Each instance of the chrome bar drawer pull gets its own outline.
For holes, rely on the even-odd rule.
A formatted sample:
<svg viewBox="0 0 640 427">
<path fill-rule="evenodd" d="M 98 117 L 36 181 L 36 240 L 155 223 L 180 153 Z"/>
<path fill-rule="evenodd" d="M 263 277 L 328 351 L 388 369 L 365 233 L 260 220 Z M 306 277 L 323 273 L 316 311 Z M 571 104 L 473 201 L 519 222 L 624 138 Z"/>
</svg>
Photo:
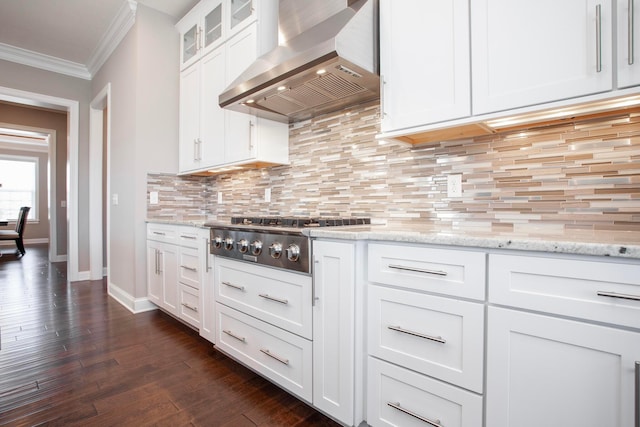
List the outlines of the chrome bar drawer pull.
<svg viewBox="0 0 640 427">
<path fill-rule="evenodd" d="M 389 264 L 387 268 L 405 271 L 415 272 L 428 274 L 440 276 L 447 276 L 448 273 L 446 271 L 438 270 L 422 269 L 422 268 L 402 266 L 402 265 Z"/>
<path fill-rule="evenodd" d="M 602 71 L 602 46 L 601 27 L 602 19 L 601 10 L 601 6 L 599 3 L 596 7 L 596 70 L 598 73 Z"/>
<path fill-rule="evenodd" d="M 180 237 L 185 239 L 196 240 L 197 237 L 193 236 L 185 235 L 180 235 Z"/>
<path fill-rule="evenodd" d="M 410 335 L 429 340 L 444 344 L 447 341 L 438 335 L 437 337 L 433 336 L 427 335 L 412 331 L 404 329 L 399 326 L 388 326 L 388 329 Z"/>
<path fill-rule="evenodd" d="M 611 297 L 615 298 L 631 300 L 636 301 L 640 301 L 640 295 L 623 294 L 621 293 L 602 291 L 598 291 L 597 294 L 599 296 Z"/>
<path fill-rule="evenodd" d="M 628 0 L 628 64 L 633 66 L 634 62 L 634 30 L 635 32 L 634 23 L 634 0 Z"/>
<path fill-rule="evenodd" d="M 153 234 L 157 235 L 164 236 L 167 234 L 163 232 L 161 232 L 153 231 Z"/>
<path fill-rule="evenodd" d="M 232 284 L 233 283 L 222 281 L 224 282 L 220 282 L 224 285 L 244 292 L 245 288 L 244 286 L 240 286 Z"/>
<path fill-rule="evenodd" d="M 246 339 L 237 335 L 236 335 L 229 330 L 223 330 L 224 333 L 235 339 L 244 343 L 246 343 Z"/>
<path fill-rule="evenodd" d="M 273 354 L 267 349 L 260 349 L 261 352 L 270 357 L 276 360 L 285 365 L 289 365 L 289 360 Z"/>
<path fill-rule="evenodd" d="M 399 403 L 388 402 L 387 405 L 397 410 L 415 418 L 431 426 L 436 427 L 443 427 L 439 420 L 431 420 L 406 409 L 401 407 Z"/>
<path fill-rule="evenodd" d="M 183 265 L 181 265 L 181 268 L 194 272 L 197 272 L 197 269 L 196 268 Z"/>
<path fill-rule="evenodd" d="M 181 305 L 190 310 L 195 311 L 193 312 L 198 312 L 198 311 L 197 307 L 194 307 L 186 303 L 181 303 Z"/>
<path fill-rule="evenodd" d="M 279 298 L 273 297 L 267 294 L 259 294 L 259 296 L 265 299 L 266 299 L 283 304 L 288 304 L 288 300 Z"/>
</svg>

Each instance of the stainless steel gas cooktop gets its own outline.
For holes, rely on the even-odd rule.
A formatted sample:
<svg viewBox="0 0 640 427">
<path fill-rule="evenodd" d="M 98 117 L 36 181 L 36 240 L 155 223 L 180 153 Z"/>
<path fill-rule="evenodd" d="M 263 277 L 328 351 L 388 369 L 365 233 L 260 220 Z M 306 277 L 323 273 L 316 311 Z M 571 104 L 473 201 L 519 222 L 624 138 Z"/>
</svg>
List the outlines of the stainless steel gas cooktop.
<svg viewBox="0 0 640 427">
<path fill-rule="evenodd" d="M 291 217 L 232 217 L 229 225 L 220 223 L 204 224 L 211 228 L 211 237 L 210 252 L 215 255 L 237 259 L 243 261 L 310 274 L 310 265 L 311 251 L 309 237 L 303 233 L 304 228 L 325 227 L 331 227 L 370 224 L 370 218 L 313 218 Z"/>
</svg>

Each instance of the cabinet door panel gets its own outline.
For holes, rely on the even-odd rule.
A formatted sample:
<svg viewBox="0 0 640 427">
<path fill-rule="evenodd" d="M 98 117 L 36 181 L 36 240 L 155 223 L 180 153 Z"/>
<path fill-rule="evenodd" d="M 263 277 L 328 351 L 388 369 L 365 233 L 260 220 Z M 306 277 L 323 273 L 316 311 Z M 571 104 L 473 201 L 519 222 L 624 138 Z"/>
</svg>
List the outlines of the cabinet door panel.
<svg viewBox="0 0 640 427">
<path fill-rule="evenodd" d="M 225 111 L 218 105 L 218 95 L 225 90 L 225 60 L 224 47 L 221 47 L 213 51 L 202 59 L 202 94 L 203 94 L 201 115 L 202 119 L 201 127 L 202 151 L 202 165 L 207 166 L 222 164 L 224 160 L 225 116 Z"/>
<path fill-rule="evenodd" d="M 598 427 L 602 426 L 625 427 L 632 425 L 634 414 L 634 401 L 638 400 L 634 387 L 634 374 L 635 362 L 640 360 L 640 334 L 633 332 L 562 319 L 494 307 L 490 307 L 488 317 L 487 410 L 487 425 L 494 427 L 514 427 L 565 426 Z"/>
<path fill-rule="evenodd" d="M 255 157 L 255 144 L 256 140 L 255 129 L 256 121 L 255 116 L 229 110 L 225 111 L 226 119 L 225 163 L 233 163 Z M 226 43 L 227 53 L 227 76 L 228 84 L 235 79 L 256 59 L 257 39 L 257 26 L 253 25 L 234 37 Z"/>
<path fill-rule="evenodd" d="M 199 165 L 200 149 L 199 145 L 200 131 L 200 100 L 201 102 L 200 91 L 201 67 L 200 63 L 197 63 L 180 73 L 180 106 L 179 121 L 180 125 L 179 150 L 179 168 L 180 172 L 197 169 Z"/>
<path fill-rule="evenodd" d="M 562 0 L 521 1 L 503 0 L 481 0 L 471 2 L 471 20 L 473 100 L 473 115 L 532 105 L 606 91 L 613 89 L 612 50 L 612 5 L 610 0 Z M 596 10 L 600 6 L 600 32 L 598 38 Z"/>
<path fill-rule="evenodd" d="M 414 0 L 408 1 L 382 0 L 380 4 L 380 42 L 382 90 L 382 130 L 388 131 L 463 117 L 470 115 L 469 4 L 467 0 Z"/>
<path fill-rule="evenodd" d="M 313 241 L 314 257 L 314 277 L 315 295 L 313 331 L 314 387 L 313 405 L 348 425 L 352 425 L 354 421 L 354 398 L 355 306 L 355 274 L 354 269 L 355 257 L 353 245 L 333 242 Z"/>
<path fill-rule="evenodd" d="M 636 0 L 618 0 L 617 3 L 617 37 L 618 48 L 617 52 L 618 56 L 618 87 L 622 88 L 640 85 L 640 1 Z"/>
</svg>

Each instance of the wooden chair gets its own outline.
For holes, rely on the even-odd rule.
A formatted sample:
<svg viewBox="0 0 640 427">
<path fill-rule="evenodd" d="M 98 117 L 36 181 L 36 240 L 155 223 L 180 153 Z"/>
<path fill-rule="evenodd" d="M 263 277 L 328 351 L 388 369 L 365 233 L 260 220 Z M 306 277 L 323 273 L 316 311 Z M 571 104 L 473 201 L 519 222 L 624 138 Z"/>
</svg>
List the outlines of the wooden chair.
<svg viewBox="0 0 640 427">
<path fill-rule="evenodd" d="M 25 250 L 23 240 L 23 234 L 25 229 L 27 217 L 31 207 L 21 207 L 19 213 L 18 219 L 17 221 L 15 230 L 0 230 L 0 240 L 14 240 L 16 244 L 17 249 L 17 253 L 21 256 L 25 255 Z"/>
</svg>

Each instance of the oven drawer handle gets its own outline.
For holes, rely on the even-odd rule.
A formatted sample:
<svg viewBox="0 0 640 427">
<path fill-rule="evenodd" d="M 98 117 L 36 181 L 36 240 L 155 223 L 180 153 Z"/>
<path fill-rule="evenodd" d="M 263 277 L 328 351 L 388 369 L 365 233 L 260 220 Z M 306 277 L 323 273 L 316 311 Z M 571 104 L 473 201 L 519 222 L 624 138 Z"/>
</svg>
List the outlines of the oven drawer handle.
<svg viewBox="0 0 640 427">
<path fill-rule="evenodd" d="M 402 265 L 389 264 L 388 267 L 391 269 L 414 272 L 422 273 L 440 276 L 447 276 L 448 273 L 446 271 L 438 270 L 422 269 L 422 268 L 402 266 Z"/>
<path fill-rule="evenodd" d="M 599 296 L 610 297 L 622 299 L 626 299 L 636 301 L 640 301 L 640 295 L 635 295 L 618 293 L 616 292 L 598 291 L 597 294 Z"/>
<path fill-rule="evenodd" d="M 229 330 L 223 330 L 224 333 L 235 339 L 244 343 L 246 343 L 246 338 L 242 337 L 239 336 L 233 333 Z"/>
<path fill-rule="evenodd" d="M 283 304 L 288 304 L 288 300 L 286 299 L 282 299 L 270 296 L 271 295 L 265 294 L 259 294 L 259 296 L 265 299 Z"/>
<path fill-rule="evenodd" d="M 227 286 L 244 292 L 245 288 L 244 286 L 240 286 L 232 284 L 233 283 L 223 281 L 222 284 Z"/>
<path fill-rule="evenodd" d="M 190 310 L 195 311 L 193 312 L 198 312 L 198 311 L 197 307 L 194 307 L 186 303 L 181 303 L 181 305 Z"/>
<path fill-rule="evenodd" d="M 289 365 L 289 360 L 287 359 L 285 359 L 272 353 L 267 349 L 260 349 L 261 352 L 270 357 L 276 360 L 285 365 Z"/>
<path fill-rule="evenodd" d="M 431 420 L 415 413 L 400 406 L 400 403 L 387 402 L 387 405 L 397 410 L 415 418 L 431 426 L 436 427 L 443 427 L 439 420 Z"/>
<path fill-rule="evenodd" d="M 388 329 L 406 334 L 429 340 L 444 344 L 446 343 L 446 340 L 439 336 L 432 336 L 404 329 L 399 326 L 393 326 L 389 325 Z"/>
<path fill-rule="evenodd" d="M 181 265 L 181 268 L 194 272 L 197 272 L 197 268 L 187 266 L 183 265 Z"/>
</svg>

